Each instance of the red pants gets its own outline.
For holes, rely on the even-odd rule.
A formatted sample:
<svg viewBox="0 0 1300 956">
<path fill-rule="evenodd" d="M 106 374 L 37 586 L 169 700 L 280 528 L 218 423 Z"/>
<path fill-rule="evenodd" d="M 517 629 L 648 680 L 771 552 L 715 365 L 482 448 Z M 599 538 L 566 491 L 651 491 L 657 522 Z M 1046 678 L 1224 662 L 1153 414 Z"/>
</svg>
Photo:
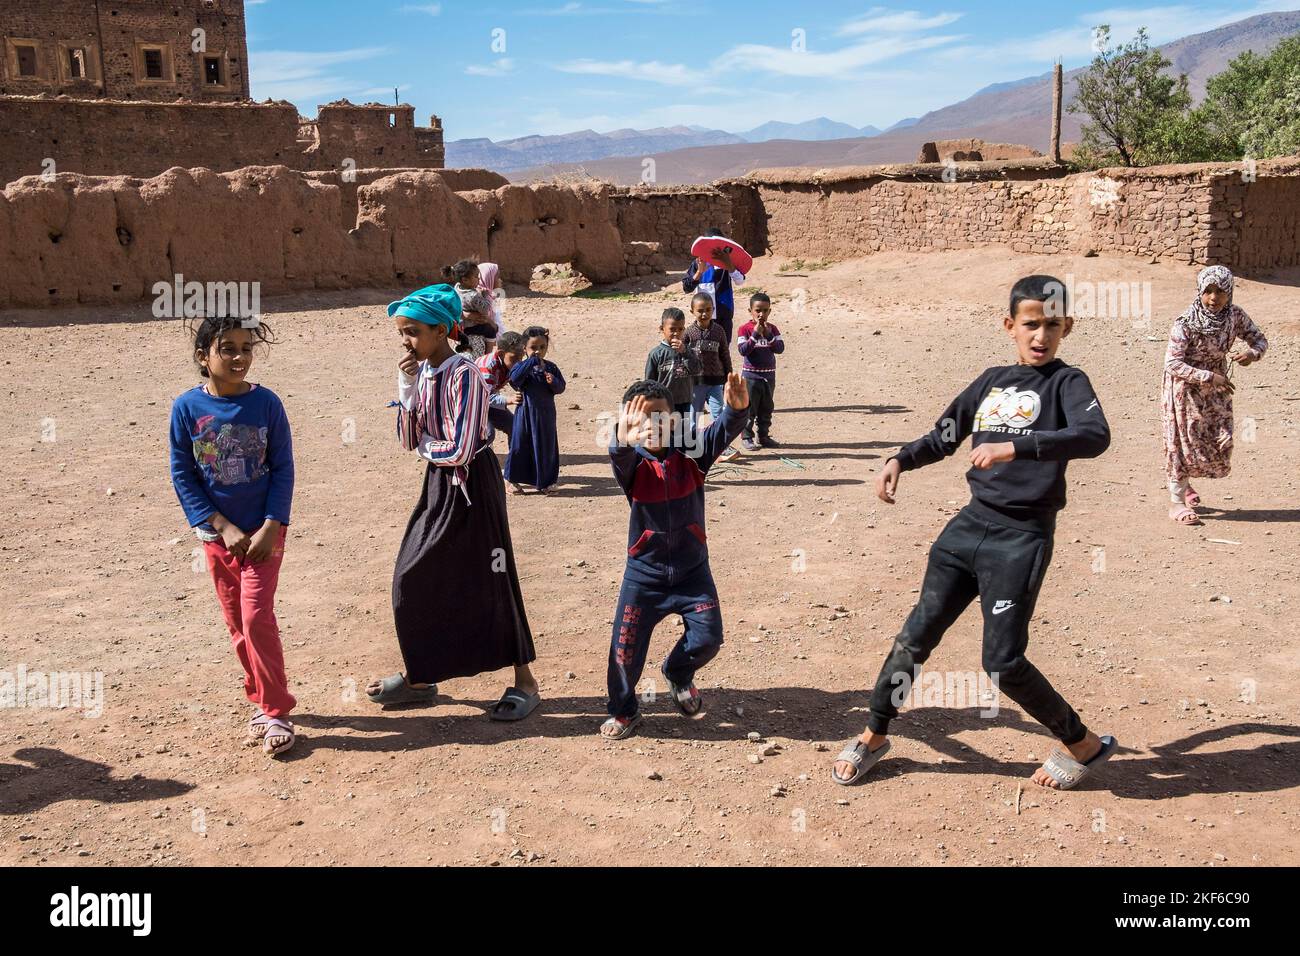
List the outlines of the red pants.
<svg viewBox="0 0 1300 956">
<path fill-rule="evenodd" d="M 233 556 L 220 540 L 204 544 L 208 564 L 235 650 L 245 673 L 244 688 L 248 699 L 270 717 L 284 717 L 297 704 L 288 687 L 278 626 L 274 612 L 274 602 L 287 529 L 283 528 L 269 558 L 262 563 L 253 563 Z"/>
</svg>

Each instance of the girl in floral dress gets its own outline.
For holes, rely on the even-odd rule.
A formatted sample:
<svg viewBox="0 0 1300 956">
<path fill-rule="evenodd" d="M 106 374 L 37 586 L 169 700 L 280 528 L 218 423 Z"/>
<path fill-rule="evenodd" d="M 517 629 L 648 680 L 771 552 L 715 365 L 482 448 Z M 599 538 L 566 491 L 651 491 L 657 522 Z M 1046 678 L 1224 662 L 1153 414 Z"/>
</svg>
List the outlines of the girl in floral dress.
<svg viewBox="0 0 1300 956">
<path fill-rule="evenodd" d="M 1182 525 L 1201 525 L 1196 509 L 1202 499 L 1190 483 L 1191 478 L 1223 478 L 1230 473 L 1233 436 L 1232 383 L 1229 377 L 1229 361 L 1243 367 L 1261 359 L 1267 348 L 1267 340 L 1245 311 L 1233 304 L 1233 275 L 1224 265 L 1205 269 L 1198 276 L 1198 296 L 1186 312 L 1176 319 L 1171 330 L 1165 361 L 1162 392 L 1162 424 L 1166 471 L 1171 499 L 1170 518 Z M 1243 352 L 1229 354 L 1238 338 L 1249 347 Z"/>
</svg>

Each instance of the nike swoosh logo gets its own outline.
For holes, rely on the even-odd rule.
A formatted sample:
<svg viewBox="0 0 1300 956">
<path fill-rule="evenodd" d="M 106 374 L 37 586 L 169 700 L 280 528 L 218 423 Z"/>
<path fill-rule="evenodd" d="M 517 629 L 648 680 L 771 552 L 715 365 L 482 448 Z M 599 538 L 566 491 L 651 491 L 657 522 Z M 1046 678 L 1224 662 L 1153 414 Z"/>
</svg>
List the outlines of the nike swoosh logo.
<svg viewBox="0 0 1300 956">
<path fill-rule="evenodd" d="M 992 610 L 992 615 L 999 615 L 1004 612 L 1015 606 L 1015 602 L 1000 601 L 995 604 Z"/>
</svg>

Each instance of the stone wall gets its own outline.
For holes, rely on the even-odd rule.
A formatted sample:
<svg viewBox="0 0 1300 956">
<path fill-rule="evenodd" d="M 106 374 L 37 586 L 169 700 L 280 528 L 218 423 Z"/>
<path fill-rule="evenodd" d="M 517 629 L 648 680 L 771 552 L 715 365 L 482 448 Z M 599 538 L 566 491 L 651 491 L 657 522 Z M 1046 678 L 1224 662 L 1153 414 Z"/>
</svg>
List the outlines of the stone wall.
<svg viewBox="0 0 1300 956">
<path fill-rule="evenodd" d="M 1300 160 L 1261 163 L 1250 178 L 1232 166 L 1183 166 L 1042 177 L 1030 178 L 1031 169 L 969 164 L 955 183 L 934 178 L 942 166 L 821 172 L 765 171 L 710 187 L 673 190 L 622 189 L 599 183 L 511 185 L 487 171 L 370 170 L 299 172 L 282 166 L 251 167 L 228 173 L 176 168 L 150 179 L 62 174 L 49 181 L 33 176 L 9 185 L 0 196 L 0 307 L 136 301 L 177 273 L 196 281 L 260 281 L 266 294 L 302 289 L 413 285 L 439 280 L 441 266 L 468 255 L 499 263 L 506 280 L 526 283 L 539 262 L 568 262 L 598 284 L 685 267 L 690 240 L 714 225 L 756 253 L 843 260 L 891 250 L 925 251 L 987 246 L 1044 255 L 1102 252 L 1191 264 L 1222 262 L 1247 271 L 1300 264 Z"/>
<path fill-rule="evenodd" d="M 657 242 L 670 263 L 680 261 L 680 268 L 685 269 L 690 257 L 690 247 L 696 238 L 715 228 L 728 235 L 732 219 L 732 202 L 727 194 L 713 187 L 696 187 L 653 189 L 635 187 L 618 191 L 613 198 L 619 232 L 629 241 Z"/>
<path fill-rule="evenodd" d="M 177 165 L 227 171 L 254 165 L 284 165 L 303 170 L 343 169 L 345 160 L 352 160 L 353 168 L 438 168 L 443 162 L 441 124 L 433 117 L 436 129 L 415 127 L 413 106 L 354 105 L 344 102 L 322 106 L 317 122 L 300 124 L 296 108 L 289 103 L 171 104 L 43 97 L 0 97 L 0 185 L 45 171 L 47 158 L 54 161 L 56 172 L 151 177 Z"/>
<path fill-rule="evenodd" d="M 1246 268 L 1297 264 L 1300 253 L 1300 172 L 1294 160 L 1259 163 L 1252 182 L 1244 181 L 1241 167 L 1210 164 L 1114 170 L 1068 175 L 1058 168 L 1045 177 L 1023 178 L 1026 168 L 999 170 L 997 163 L 968 164 L 959 168 L 956 182 L 943 182 L 942 167 L 875 168 L 823 171 L 767 170 L 727 184 L 732 191 L 748 183 L 758 199 L 765 242 L 757 243 L 755 215 L 744 216 L 745 203 L 733 201 L 738 221 L 749 220 L 747 248 L 789 257 L 845 259 L 891 250 L 931 251 L 997 244 L 1022 253 L 1051 254 L 1105 252 L 1165 261 L 1205 264 L 1221 263 Z"/>
</svg>

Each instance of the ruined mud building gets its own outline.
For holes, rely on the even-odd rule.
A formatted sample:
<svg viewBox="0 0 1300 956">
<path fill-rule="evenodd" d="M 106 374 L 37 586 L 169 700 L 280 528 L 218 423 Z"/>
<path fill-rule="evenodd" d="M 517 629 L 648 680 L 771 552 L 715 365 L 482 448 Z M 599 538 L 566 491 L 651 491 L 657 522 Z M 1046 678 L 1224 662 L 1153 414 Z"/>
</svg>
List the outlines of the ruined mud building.
<svg viewBox="0 0 1300 956">
<path fill-rule="evenodd" d="M 0 186 L 26 175 L 63 172 L 148 177 L 177 166 L 228 171 L 251 165 L 282 165 L 301 170 L 360 168 L 442 168 L 444 161 L 443 132 L 436 115 L 428 127 L 417 127 L 413 106 L 356 105 L 343 101 L 321 107 L 316 121 L 301 118 L 292 103 L 251 102 L 244 0 L 4 0 L 0 5 L 0 131 Z"/>
</svg>

